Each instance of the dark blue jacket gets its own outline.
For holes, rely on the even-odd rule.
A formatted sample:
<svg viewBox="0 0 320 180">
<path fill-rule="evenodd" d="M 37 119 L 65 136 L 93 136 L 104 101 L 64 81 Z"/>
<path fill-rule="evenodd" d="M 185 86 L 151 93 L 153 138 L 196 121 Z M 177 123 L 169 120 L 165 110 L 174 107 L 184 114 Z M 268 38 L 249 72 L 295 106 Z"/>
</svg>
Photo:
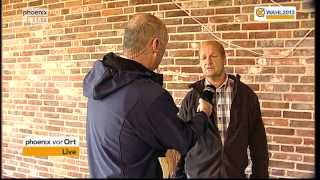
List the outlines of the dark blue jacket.
<svg viewBox="0 0 320 180">
<path fill-rule="evenodd" d="M 196 113 L 193 119 L 190 123 L 186 124 L 177 116 L 178 110 L 171 96 L 166 90 L 162 88 L 162 75 L 154 73 L 135 61 L 122 58 L 112 53 L 108 53 L 100 60 L 96 61 L 93 68 L 89 71 L 84 80 L 84 95 L 88 97 L 87 112 L 87 139 L 88 153 L 90 176 L 94 178 L 129 177 L 158 178 L 162 178 L 162 170 L 159 162 L 158 157 L 164 156 L 167 149 L 175 149 L 184 154 L 192 147 L 198 137 L 205 131 L 207 124 L 207 116 L 202 112 Z"/>
</svg>

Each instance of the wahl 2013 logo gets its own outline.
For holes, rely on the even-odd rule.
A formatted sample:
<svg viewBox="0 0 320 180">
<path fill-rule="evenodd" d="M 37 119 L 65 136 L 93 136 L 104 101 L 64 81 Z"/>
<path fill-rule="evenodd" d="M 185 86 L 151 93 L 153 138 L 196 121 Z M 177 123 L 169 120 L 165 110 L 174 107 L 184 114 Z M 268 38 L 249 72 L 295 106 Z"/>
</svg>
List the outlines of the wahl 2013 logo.
<svg viewBox="0 0 320 180">
<path fill-rule="evenodd" d="M 264 17 L 265 13 L 265 9 L 263 8 L 257 8 L 256 11 L 256 16 L 260 17 Z"/>
<path fill-rule="evenodd" d="M 296 18 L 296 7 L 294 6 L 283 6 L 279 7 L 277 6 L 273 6 L 263 7 L 259 6 L 254 8 L 254 20 L 257 21 L 282 21 L 295 20 Z"/>
</svg>

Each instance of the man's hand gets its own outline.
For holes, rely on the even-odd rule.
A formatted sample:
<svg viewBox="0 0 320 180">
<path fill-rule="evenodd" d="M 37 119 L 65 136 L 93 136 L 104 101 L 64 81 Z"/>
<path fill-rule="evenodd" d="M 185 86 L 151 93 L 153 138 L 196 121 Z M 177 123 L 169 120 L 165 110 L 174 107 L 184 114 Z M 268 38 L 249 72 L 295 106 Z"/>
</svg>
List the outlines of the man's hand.
<svg viewBox="0 0 320 180">
<path fill-rule="evenodd" d="M 199 104 L 197 108 L 198 113 L 199 112 L 202 111 L 206 113 L 209 118 L 212 113 L 212 111 L 213 107 L 211 103 L 210 105 L 210 103 L 206 101 L 201 98 L 199 100 Z"/>
</svg>

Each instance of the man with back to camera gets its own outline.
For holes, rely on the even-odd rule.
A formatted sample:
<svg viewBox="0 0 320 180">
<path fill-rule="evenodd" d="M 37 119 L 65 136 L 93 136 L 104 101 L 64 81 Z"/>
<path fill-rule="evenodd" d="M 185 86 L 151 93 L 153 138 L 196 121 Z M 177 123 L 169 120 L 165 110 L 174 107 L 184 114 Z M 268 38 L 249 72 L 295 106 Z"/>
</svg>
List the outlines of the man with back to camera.
<svg viewBox="0 0 320 180">
<path fill-rule="evenodd" d="M 113 53 L 107 53 L 102 60 L 96 61 L 93 68 L 89 71 L 84 80 L 84 95 L 88 97 L 87 112 L 87 141 L 90 176 L 94 178 L 119 178 L 123 177 L 128 178 L 162 178 L 162 170 L 158 158 L 164 155 L 167 149 L 175 149 L 184 154 L 192 147 L 198 137 L 206 130 L 208 119 L 212 111 L 212 106 L 203 100 L 199 100 L 199 112 L 195 113 L 190 123 L 186 124 L 177 116 L 178 110 L 170 94 L 166 90 L 162 88 L 163 79 L 161 74 L 153 72 L 159 65 L 163 57 L 168 40 L 168 34 L 165 26 L 161 20 L 154 16 L 149 14 L 139 14 L 132 17 L 129 21 L 125 30 L 123 42 L 124 51 L 124 55 L 121 57 Z"/>
<path fill-rule="evenodd" d="M 245 178 L 245 170 L 248 163 L 247 148 L 249 146 L 252 163 L 252 173 L 250 177 L 255 178 L 264 178 L 268 177 L 268 160 L 269 162 L 266 134 L 263 122 L 261 116 L 260 107 L 257 95 L 246 85 L 240 81 L 240 75 L 234 76 L 225 72 L 224 66 L 226 59 L 226 55 L 223 46 L 216 41 L 207 41 L 201 43 L 199 52 L 200 56 L 200 64 L 205 78 L 190 85 L 192 90 L 188 92 L 182 102 L 179 116 L 184 120 L 190 119 L 196 112 L 199 97 L 201 92 L 209 85 L 214 86 L 215 92 L 215 98 L 213 98 L 214 109 L 211 118 L 210 125 L 206 132 L 198 139 L 196 143 L 186 156 L 182 155 L 173 175 L 176 178 L 193 178 L 197 177 L 204 178 Z"/>
</svg>

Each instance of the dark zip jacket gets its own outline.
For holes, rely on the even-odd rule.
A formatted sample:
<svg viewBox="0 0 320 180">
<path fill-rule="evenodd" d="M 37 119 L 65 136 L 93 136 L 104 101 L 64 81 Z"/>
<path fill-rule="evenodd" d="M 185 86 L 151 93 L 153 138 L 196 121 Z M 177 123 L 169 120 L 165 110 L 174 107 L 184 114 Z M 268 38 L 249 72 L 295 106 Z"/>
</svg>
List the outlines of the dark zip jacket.
<svg viewBox="0 0 320 180">
<path fill-rule="evenodd" d="M 252 163 L 252 172 L 251 177 L 268 177 L 268 163 L 269 161 L 266 135 L 264 125 L 261 116 L 260 107 L 257 95 L 246 85 L 240 81 L 240 75 L 235 76 L 229 75 L 235 82 L 232 97 L 233 99 L 230 112 L 230 121 L 224 145 L 222 146 L 221 138 L 217 127 L 213 119 L 209 122 L 209 127 L 203 135 L 198 140 L 194 146 L 189 152 L 186 157 L 182 157 L 179 161 L 173 176 L 177 178 L 182 177 L 186 177 L 187 174 L 192 177 L 209 178 L 245 178 L 245 170 L 248 164 L 247 147 L 249 146 Z M 187 120 L 191 118 L 196 111 L 200 92 L 204 89 L 204 79 L 203 79 L 189 86 L 193 88 L 186 96 L 182 102 L 181 108 L 179 114 L 183 120 Z"/>
<path fill-rule="evenodd" d="M 196 113 L 191 122 L 186 124 L 177 116 L 178 110 L 171 96 L 166 90 L 162 88 L 162 75 L 153 72 L 147 69 L 142 65 L 132 60 L 122 58 L 112 53 L 108 53 L 100 60 L 96 61 L 93 68 L 89 71 L 84 80 L 84 95 L 88 97 L 87 110 L 87 126 L 86 133 L 90 176 L 94 178 L 121 178 L 125 177 L 142 178 L 162 178 L 162 169 L 159 162 L 158 157 L 164 156 L 167 149 L 176 149 L 185 155 L 196 141 L 197 136 L 204 132 L 208 122 L 208 118 L 204 112 L 200 112 Z"/>
</svg>

